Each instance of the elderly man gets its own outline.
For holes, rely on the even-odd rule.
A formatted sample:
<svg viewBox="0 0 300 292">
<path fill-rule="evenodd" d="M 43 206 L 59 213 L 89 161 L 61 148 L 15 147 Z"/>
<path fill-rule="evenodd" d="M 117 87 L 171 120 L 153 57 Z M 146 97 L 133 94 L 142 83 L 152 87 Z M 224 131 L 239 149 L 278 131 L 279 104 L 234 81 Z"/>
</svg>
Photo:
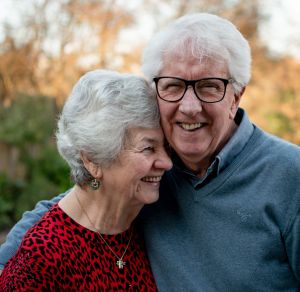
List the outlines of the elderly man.
<svg viewBox="0 0 300 292">
<path fill-rule="evenodd" d="M 215 15 L 199 13 L 182 17 L 154 36 L 145 50 L 143 60 L 143 71 L 148 79 L 153 82 L 156 88 L 163 130 L 169 144 L 174 166 L 164 177 L 161 185 L 159 202 L 145 208 L 140 216 L 147 250 L 158 289 L 164 291 L 300 291 L 300 148 L 266 133 L 251 123 L 245 111 L 238 106 L 250 78 L 251 57 L 248 43 L 232 23 Z M 34 211 L 26 214 L 11 232 L 1 250 L 0 256 L 2 264 L 14 253 L 16 242 L 21 237 L 18 233 L 29 227 L 57 198 L 52 201 L 40 203 Z"/>
</svg>

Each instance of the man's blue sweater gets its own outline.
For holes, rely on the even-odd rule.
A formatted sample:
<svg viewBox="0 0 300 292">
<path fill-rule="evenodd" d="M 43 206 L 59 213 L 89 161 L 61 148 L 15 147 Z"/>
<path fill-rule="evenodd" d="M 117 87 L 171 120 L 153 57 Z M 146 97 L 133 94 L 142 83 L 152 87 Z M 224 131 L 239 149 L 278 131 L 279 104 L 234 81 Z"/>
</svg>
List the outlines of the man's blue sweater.
<svg viewBox="0 0 300 292">
<path fill-rule="evenodd" d="M 147 249 L 156 281 L 160 291 L 235 291 L 239 292 L 252 291 L 300 291 L 300 148 L 270 135 L 255 127 L 251 135 L 241 151 L 232 159 L 231 163 L 209 182 L 203 186 L 196 183 L 194 176 L 176 165 L 164 177 L 158 202 L 143 209 L 143 226 Z"/>
<path fill-rule="evenodd" d="M 267 134 L 251 124 L 246 115 L 242 113 L 243 117 L 238 130 L 218 156 L 209 178 L 204 182 L 190 173 L 175 162 L 174 168 L 165 175 L 161 185 L 160 200 L 156 203 L 145 207 L 141 215 L 148 254 L 159 291 L 201 291 L 205 292 L 216 291 L 244 292 L 249 291 L 300 291 L 300 151 L 299 147 Z M 44 213 L 46 209 L 61 197 L 57 197 L 51 202 L 45 201 L 39 204 L 34 212 L 27 212 L 9 235 L 7 243 L 0 248 L 0 263 L 4 263 L 14 253 L 25 230 Z"/>
</svg>

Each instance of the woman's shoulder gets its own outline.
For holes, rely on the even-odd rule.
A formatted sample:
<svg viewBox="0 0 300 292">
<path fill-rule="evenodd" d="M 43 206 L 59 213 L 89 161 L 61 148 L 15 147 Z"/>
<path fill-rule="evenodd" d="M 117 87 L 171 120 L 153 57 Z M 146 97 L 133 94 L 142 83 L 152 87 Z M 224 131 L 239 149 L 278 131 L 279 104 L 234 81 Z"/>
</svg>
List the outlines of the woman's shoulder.
<svg viewBox="0 0 300 292">
<path fill-rule="evenodd" d="M 51 251 L 48 253 L 58 252 L 62 249 L 61 243 L 65 242 L 65 238 L 68 237 L 71 232 L 70 228 L 73 223 L 70 217 L 56 204 L 51 207 L 37 223 L 30 228 L 24 237 L 20 248 L 29 249 L 41 254 L 44 255 L 50 247 Z"/>
</svg>

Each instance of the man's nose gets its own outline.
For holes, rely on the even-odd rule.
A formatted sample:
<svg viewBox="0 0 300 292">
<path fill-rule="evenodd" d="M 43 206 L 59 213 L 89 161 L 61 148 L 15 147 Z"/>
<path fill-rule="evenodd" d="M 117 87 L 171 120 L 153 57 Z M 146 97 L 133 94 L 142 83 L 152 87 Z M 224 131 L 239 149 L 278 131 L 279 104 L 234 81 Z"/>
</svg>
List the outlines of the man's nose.
<svg viewBox="0 0 300 292">
<path fill-rule="evenodd" d="M 188 87 L 182 99 L 180 100 L 179 111 L 187 115 L 192 116 L 196 115 L 199 111 L 202 111 L 202 104 L 200 100 L 197 97 L 192 86 L 188 86 Z"/>
</svg>

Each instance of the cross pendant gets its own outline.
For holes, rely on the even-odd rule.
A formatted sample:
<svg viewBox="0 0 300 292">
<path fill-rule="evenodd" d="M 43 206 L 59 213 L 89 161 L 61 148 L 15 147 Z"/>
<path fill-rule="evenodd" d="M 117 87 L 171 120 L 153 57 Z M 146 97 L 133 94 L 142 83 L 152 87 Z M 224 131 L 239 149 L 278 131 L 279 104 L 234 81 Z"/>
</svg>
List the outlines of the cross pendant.
<svg viewBox="0 0 300 292">
<path fill-rule="evenodd" d="M 120 261 L 119 259 L 116 263 L 119 269 L 123 269 L 123 268 L 126 264 L 126 262 L 125 262 L 120 259 Z"/>
</svg>

